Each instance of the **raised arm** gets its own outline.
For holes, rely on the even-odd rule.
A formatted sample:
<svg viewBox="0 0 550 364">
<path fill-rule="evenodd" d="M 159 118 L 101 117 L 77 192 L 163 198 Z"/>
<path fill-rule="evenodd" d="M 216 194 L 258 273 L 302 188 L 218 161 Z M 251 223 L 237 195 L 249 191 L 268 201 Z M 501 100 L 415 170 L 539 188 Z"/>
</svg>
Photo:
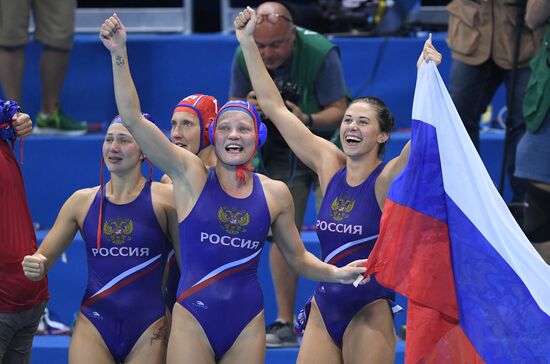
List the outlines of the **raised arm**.
<svg viewBox="0 0 550 364">
<path fill-rule="evenodd" d="M 383 208 L 389 188 L 394 179 L 405 167 L 408 161 L 410 153 L 410 145 L 411 141 L 408 141 L 401 152 L 399 156 L 389 161 L 376 181 L 375 190 L 376 197 L 380 207 Z M 437 66 L 440 62 L 441 64 L 442 56 L 435 48 L 431 42 L 431 33 L 429 37 L 426 41 L 417 62 L 417 69 L 420 69 L 423 62 L 433 61 Z"/>
<path fill-rule="evenodd" d="M 111 52 L 115 96 L 117 107 L 124 124 L 135 138 L 144 154 L 159 168 L 172 178 L 185 170 L 193 163 L 201 163 L 195 155 L 171 143 L 158 127 L 142 116 L 137 92 L 129 68 L 126 44 L 126 35 L 125 28 L 117 14 L 107 18 L 101 27 L 100 36 L 104 46 Z"/>
<path fill-rule="evenodd" d="M 23 271 L 27 278 L 34 281 L 43 279 L 58 258 L 68 247 L 72 242 L 79 228 L 79 214 L 82 214 L 83 207 L 90 204 L 95 192 L 90 189 L 76 191 L 64 204 L 59 213 L 53 226 L 36 252 L 32 255 L 25 256 L 22 262 Z"/>
<path fill-rule="evenodd" d="M 272 180 L 266 186 L 271 199 L 277 201 L 270 203 L 270 209 L 276 210 L 276 216 L 272 224 L 273 234 L 281 238 L 276 241 L 278 246 L 285 259 L 292 269 L 302 276 L 309 279 L 319 281 L 344 283 L 349 284 L 353 283 L 357 276 L 365 271 L 363 267 L 365 260 L 356 261 L 341 268 L 325 263 L 305 249 L 294 221 L 294 204 L 288 187 L 281 182 Z"/>
<path fill-rule="evenodd" d="M 391 184 L 394 178 L 403 170 L 407 163 L 410 153 L 410 145 L 411 141 L 409 140 L 404 147 L 401 152 L 399 156 L 395 158 L 388 162 L 384 169 L 376 181 L 375 188 L 375 194 L 379 205 L 382 210 Z"/>
<path fill-rule="evenodd" d="M 277 128 L 289 146 L 302 162 L 319 174 L 322 166 L 328 164 L 330 160 L 338 160 L 340 152 L 333 144 L 311 133 L 301 120 L 289 110 L 283 101 L 277 88 L 267 71 L 253 37 L 256 24 L 256 15 L 254 10 L 249 7 L 238 15 L 235 21 L 236 34 L 243 52 L 251 82 L 261 109 Z"/>
</svg>

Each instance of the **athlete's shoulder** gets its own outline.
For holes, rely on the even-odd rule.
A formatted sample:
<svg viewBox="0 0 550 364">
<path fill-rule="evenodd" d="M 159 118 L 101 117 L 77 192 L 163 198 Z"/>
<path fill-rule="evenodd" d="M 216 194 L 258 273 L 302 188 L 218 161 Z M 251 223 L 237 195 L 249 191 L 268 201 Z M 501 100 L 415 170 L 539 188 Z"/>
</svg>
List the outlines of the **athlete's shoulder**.
<svg viewBox="0 0 550 364">
<path fill-rule="evenodd" d="M 284 182 L 277 180 L 271 178 L 263 174 L 257 173 L 256 173 L 261 183 L 263 188 L 276 189 L 288 189 L 288 188 Z"/>
<path fill-rule="evenodd" d="M 69 218 L 73 218 L 78 219 L 78 217 L 84 216 L 87 212 L 92 203 L 92 202 L 98 191 L 99 186 L 94 187 L 81 189 L 74 192 L 65 202 L 60 213 Z"/>
<path fill-rule="evenodd" d="M 261 174 L 257 174 L 259 178 L 263 188 L 264 192 L 268 198 L 272 198 L 277 201 L 283 204 L 287 201 L 292 198 L 288 186 L 283 182 L 278 180 L 272 179 L 266 176 Z"/>
<path fill-rule="evenodd" d="M 93 198 L 97 193 L 99 189 L 99 186 L 96 186 L 92 187 L 80 189 L 74 192 L 68 200 L 72 200 L 76 202 L 81 202 L 88 199 Z"/>
<path fill-rule="evenodd" d="M 173 193 L 174 189 L 172 184 L 167 184 L 159 182 L 152 182 L 151 186 L 151 190 L 154 197 L 154 200 L 158 200 L 164 203 L 173 204 Z"/>
<path fill-rule="evenodd" d="M 151 184 L 151 188 L 154 194 L 155 193 L 165 193 L 172 194 L 173 192 L 173 184 L 163 183 L 162 181 L 160 182 L 152 182 Z"/>
<path fill-rule="evenodd" d="M 172 184 L 172 181 L 170 177 L 166 174 L 165 174 L 161 177 L 160 182 L 160 183 L 167 184 Z"/>
</svg>

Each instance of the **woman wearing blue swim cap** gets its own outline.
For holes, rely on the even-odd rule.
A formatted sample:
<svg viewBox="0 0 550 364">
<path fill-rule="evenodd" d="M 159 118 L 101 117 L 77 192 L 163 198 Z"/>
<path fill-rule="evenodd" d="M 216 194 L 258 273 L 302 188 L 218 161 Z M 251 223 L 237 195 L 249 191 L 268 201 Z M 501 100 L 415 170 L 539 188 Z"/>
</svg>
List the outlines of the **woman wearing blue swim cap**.
<svg viewBox="0 0 550 364">
<path fill-rule="evenodd" d="M 180 229 L 182 273 L 178 291 L 178 303 L 174 308 L 167 358 L 167 363 L 213 363 L 221 360 L 234 363 L 262 363 L 265 355 L 265 331 L 263 315 L 263 299 L 257 276 L 258 261 L 270 226 L 282 236 L 279 247 L 291 267 L 307 278 L 331 282 L 352 283 L 364 269 L 356 267 L 361 261 L 340 268 L 324 263 L 305 250 L 294 222 L 294 208 L 290 192 L 284 183 L 253 173 L 250 163 L 263 137 L 262 124 L 252 106 L 245 103 L 230 102 L 221 108 L 217 118 L 210 128 L 210 135 L 218 160 L 215 167 L 207 168 L 195 154 L 171 144 L 158 128 L 141 116 L 139 100 L 128 66 L 125 29 L 118 16 L 114 15 L 105 21 L 100 31 L 102 42 L 111 54 L 117 106 L 125 124 L 142 147 L 145 154 L 172 179 Z"/>
</svg>

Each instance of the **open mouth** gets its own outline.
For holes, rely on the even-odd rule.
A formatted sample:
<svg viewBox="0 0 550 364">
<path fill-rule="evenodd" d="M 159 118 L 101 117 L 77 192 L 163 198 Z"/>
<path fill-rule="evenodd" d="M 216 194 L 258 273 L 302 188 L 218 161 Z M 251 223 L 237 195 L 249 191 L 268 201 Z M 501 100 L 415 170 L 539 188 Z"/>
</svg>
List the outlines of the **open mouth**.
<svg viewBox="0 0 550 364">
<path fill-rule="evenodd" d="M 350 145 L 355 145 L 361 142 L 362 140 L 362 138 L 358 136 L 352 135 L 346 135 L 345 138 L 345 142 Z"/>
<path fill-rule="evenodd" d="M 244 148 L 241 146 L 237 144 L 228 144 L 225 148 L 226 151 L 232 153 L 237 153 L 242 152 Z"/>
</svg>

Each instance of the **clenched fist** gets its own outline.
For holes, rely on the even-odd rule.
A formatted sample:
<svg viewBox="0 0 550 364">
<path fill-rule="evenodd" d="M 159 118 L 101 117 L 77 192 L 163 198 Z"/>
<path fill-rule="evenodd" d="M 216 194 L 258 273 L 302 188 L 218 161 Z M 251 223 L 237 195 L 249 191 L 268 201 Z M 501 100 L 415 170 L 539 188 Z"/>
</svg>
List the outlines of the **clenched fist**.
<svg viewBox="0 0 550 364">
<path fill-rule="evenodd" d="M 29 255 L 25 256 L 22 262 L 22 265 L 25 276 L 30 280 L 37 281 L 42 279 L 45 275 L 45 265 L 47 258 L 41 254 L 37 253 L 33 255 Z"/>
<path fill-rule="evenodd" d="M 12 121 L 12 126 L 14 127 L 16 134 L 20 137 L 24 137 L 30 135 L 32 132 L 32 121 L 29 115 L 25 113 L 18 112 L 13 116 Z"/>
</svg>

